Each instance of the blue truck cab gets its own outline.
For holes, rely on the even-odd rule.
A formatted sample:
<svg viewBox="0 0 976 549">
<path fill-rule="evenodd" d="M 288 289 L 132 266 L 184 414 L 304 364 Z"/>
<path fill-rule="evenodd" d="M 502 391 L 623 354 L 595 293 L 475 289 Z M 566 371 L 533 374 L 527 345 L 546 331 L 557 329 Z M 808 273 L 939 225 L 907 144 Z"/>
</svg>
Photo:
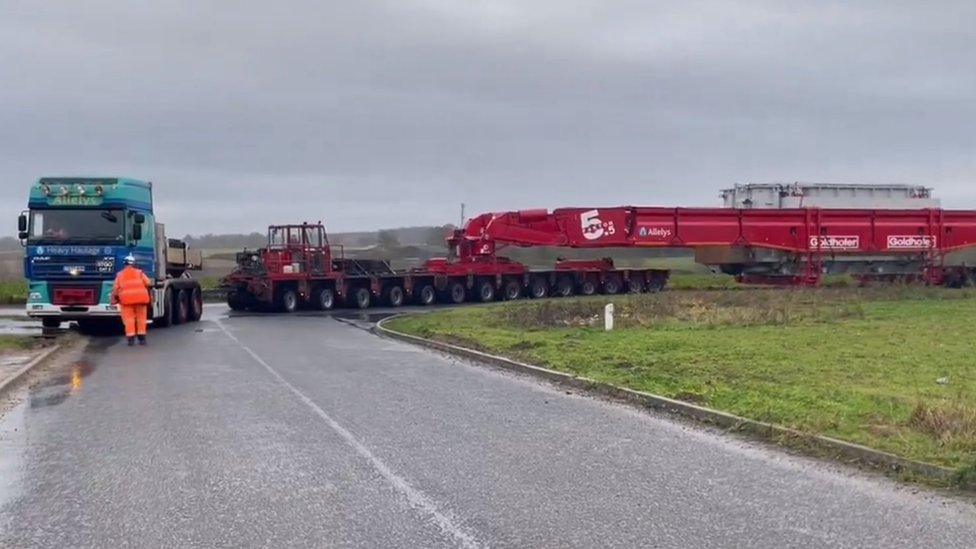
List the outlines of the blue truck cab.
<svg viewBox="0 0 976 549">
<path fill-rule="evenodd" d="M 56 327 L 66 321 L 77 321 L 82 325 L 110 321 L 118 322 L 119 310 L 110 300 L 115 275 L 124 267 L 124 257 L 132 253 L 138 265 L 154 283 L 150 320 L 163 325 L 196 319 L 202 311 L 202 296 L 198 282 L 189 277 L 187 271 L 199 267 L 182 242 L 165 238 L 163 225 L 156 223 L 153 208 L 152 183 L 140 180 L 117 177 L 44 177 L 31 187 L 27 211 L 20 216 L 18 226 L 21 240 L 25 245 L 24 272 L 29 288 L 26 311 L 29 316 L 41 319 L 45 327 Z"/>
</svg>

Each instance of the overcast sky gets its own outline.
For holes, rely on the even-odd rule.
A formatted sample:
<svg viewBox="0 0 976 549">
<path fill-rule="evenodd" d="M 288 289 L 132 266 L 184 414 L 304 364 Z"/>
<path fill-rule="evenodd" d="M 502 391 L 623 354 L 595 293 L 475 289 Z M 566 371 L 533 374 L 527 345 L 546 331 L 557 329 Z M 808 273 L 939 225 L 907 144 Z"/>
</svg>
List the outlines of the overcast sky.
<svg viewBox="0 0 976 549">
<path fill-rule="evenodd" d="M 873 1 L 741 2 L 566 0 L 410 0 L 159 2 L 0 0 L 0 212 L 10 225 L 25 203 L 28 185 L 42 175 L 127 175 L 155 182 L 157 210 L 171 234 L 250 231 L 274 222 L 324 219 L 334 232 L 457 221 L 461 201 L 470 213 L 517 208 L 604 205 L 719 205 L 717 190 L 736 182 L 801 181 L 922 183 L 934 187 L 946 207 L 976 207 L 976 2 Z"/>
</svg>

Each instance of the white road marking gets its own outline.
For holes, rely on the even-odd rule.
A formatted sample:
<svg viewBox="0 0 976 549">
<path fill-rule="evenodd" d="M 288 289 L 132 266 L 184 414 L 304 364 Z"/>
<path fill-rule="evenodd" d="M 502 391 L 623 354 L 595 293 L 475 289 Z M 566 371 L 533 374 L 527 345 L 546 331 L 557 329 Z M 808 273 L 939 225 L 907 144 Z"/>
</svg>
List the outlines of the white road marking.
<svg viewBox="0 0 976 549">
<path fill-rule="evenodd" d="M 215 322 L 225 334 L 262 366 L 280 383 L 311 409 L 318 416 L 350 446 L 370 463 L 391 486 L 405 497 L 410 505 L 429 515 L 442 532 L 455 539 L 462 548 L 477 548 L 483 546 L 475 537 L 458 524 L 449 512 L 440 510 L 435 502 L 423 492 L 412 486 L 375 455 L 350 432 L 330 416 L 312 400 L 285 379 L 256 353 L 235 336 L 219 320 Z"/>
</svg>

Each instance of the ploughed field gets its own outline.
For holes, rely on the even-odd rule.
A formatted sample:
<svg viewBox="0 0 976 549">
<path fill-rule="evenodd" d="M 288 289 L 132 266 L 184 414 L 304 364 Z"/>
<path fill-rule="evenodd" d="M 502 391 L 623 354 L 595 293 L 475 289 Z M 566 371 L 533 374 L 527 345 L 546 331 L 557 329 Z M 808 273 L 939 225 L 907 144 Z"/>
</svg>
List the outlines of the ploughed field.
<svg viewBox="0 0 976 549">
<path fill-rule="evenodd" d="M 477 308 L 462 308 L 397 318 L 388 325 L 395 330 L 473 348 L 562 371 L 715 408 L 746 417 L 847 440 L 913 459 L 958 469 L 957 481 L 976 485 L 976 291 L 912 287 L 866 289 L 783 289 L 743 291 L 692 291 L 509 303 Z M 602 308 L 610 301 L 616 306 L 616 327 L 611 333 L 603 330 Z"/>
</svg>

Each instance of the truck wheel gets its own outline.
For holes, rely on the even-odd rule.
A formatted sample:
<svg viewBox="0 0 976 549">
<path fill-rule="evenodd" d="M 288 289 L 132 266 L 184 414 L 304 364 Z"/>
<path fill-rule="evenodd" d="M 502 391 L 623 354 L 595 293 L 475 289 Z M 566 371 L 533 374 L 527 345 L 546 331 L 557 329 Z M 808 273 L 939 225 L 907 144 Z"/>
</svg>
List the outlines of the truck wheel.
<svg viewBox="0 0 976 549">
<path fill-rule="evenodd" d="M 494 301 L 495 295 L 495 289 L 493 284 L 489 281 L 486 280 L 481 282 L 477 285 L 476 296 L 480 302 L 489 302 Z"/>
<path fill-rule="evenodd" d="M 42 324 L 43 328 L 54 329 L 60 328 L 61 322 L 60 317 L 42 317 Z"/>
<path fill-rule="evenodd" d="M 627 288 L 629 293 L 635 294 L 639 294 L 645 292 L 645 284 L 642 278 L 632 278 L 628 281 Z"/>
<path fill-rule="evenodd" d="M 371 303 L 371 295 L 369 289 L 361 287 L 355 290 L 353 294 L 354 302 L 356 307 L 360 309 L 365 309 L 369 307 Z"/>
<path fill-rule="evenodd" d="M 282 288 L 278 297 L 278 306 L 281 311 L 287 313 L 292 313 L 296 311 L 298 307 L 298 298 L 295 290 L 288 288 Z"/>
<path fill-rule="evenodd" d="M 604 282 L 604 294 L 611 295 L 618 294 L 622 286 L 620 278 L 616 276 L 609 276 Z"/>
<path fill-rule="evenodd" d="M 572 279 L 567 276 L 563 276 L 558 280 L 556 290 L 556 294 L 560 297 L 569 297 L 573 295 L 574 291 L 574 284 Z"/>
<path fill-rule="evenodd" d="M 585 296 L 595 295 L 597 289 L 595 283 L 590 279 L 586 279 L 581 283 L 580 288 L 580 293 Z"/>
<path fill-rule="evenodd" d="M 245 299 L 240 296 L 238 291 L 233 290 L 228 293 L 227 298 L 227 304 L 230 309 L 234 311 L 242 311 L 246 310 L 246 303 Z"/>
<path fill-rule="evenodd" d="M 318 288 L 314 295 L 314 306 L 319 310 L 325 311 L 332 309 L 335 305 L 335 296 L 334 292 L 330 287 L 322 287 Z"/>
<path fill-rule="evenodd" d="M 189 293 L 185 290 L 181 290 L 177 293 L 176 300 L 174 324 L 183 324 L 189 321 L 190 317 L 190 304 Z"/>
<path fill-rule="evenodd" d="M 201 289 L 198 287 L 194 287 L 191 293 L 190 302 L 190 321 L 196 322 L 201 319 L 203 312 L 203 302 Z"/>
<path fill-rule="evenodd" d="M 163 327 L 170 327 L 173 323 L 173 316 L 174 302 L 171 289 L 170 288 L 166 288 L 163 299 L 163 311 L 162 316 L 153 321 L 154 326 Z"/>
<path fill-rule="evenodd" d="M 447 294 L 447 296 L 451 303 L 458 304 L 465 302 L 466 292 L 465 286 L 460 282 L 453 282 L 449 287 Z"/>
<path fill-rule="evenodd" d="M 547 297 L 549 292 L 549 287 L 547 282 L 541 278 L 534 278 L 530 285 L 530 296 L 534 299 L 539 299 Z"/>
<path fill-rule="evenodd" d="M 521 285 L 517 280 L 510 280 L 504 285 L 503 292 L 503 298 L 509 301 L 518 299 L 521 295 L 522 290 Z"/>
<path fill-rule="evenodd" d="M 417 288 L 414 289 L 414 296 L 417 303 L 423 306 L 428 306 L 434 304 L 436 300 L 436 293 L 433 287 L 427 283 Z"/>
<path fill-rule="evenodd" d="M 404 290 L 399 286 L 393 286 L 388 289 L 387 293 L 386 300 L 389 306 L 394 307 L 398 307 L 402 306 L 405 298 Z"/>
</svg>

